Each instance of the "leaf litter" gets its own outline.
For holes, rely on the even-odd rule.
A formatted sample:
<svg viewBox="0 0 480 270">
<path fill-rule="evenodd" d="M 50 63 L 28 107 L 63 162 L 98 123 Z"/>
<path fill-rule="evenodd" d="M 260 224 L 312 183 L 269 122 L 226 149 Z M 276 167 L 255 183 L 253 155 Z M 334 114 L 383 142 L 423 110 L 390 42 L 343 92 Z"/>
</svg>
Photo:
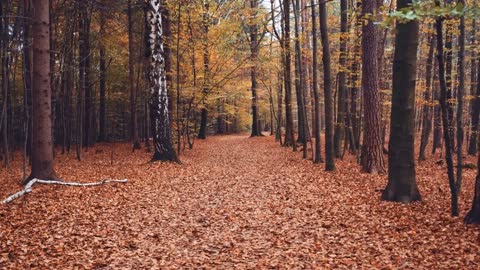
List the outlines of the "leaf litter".
<svg viewBox="0 0 480 270">
<path fill-rule="evenodd" d="M 325 172 L 323 164 L 315 165 L 309 160 L 302 160 L 300 154 L 279 146 L 272 137 L 258 138 L 233 135 L 213 137 L 196 143 L 195 148 L 181 156 L 182 164 L 148 163 L 151 154 L 141 150 L 132 154 L 129 144 L 100 144 L 84 153 L 82 162 L 76 161 L 74 155 L 56 155 L 56 171 L 68 181 L 89 182 L 107 178 L 129 179 L 129 183 L 95 187 L 38 186 L 29 194 L 9 204 L 0 206 L 0 269 L 175 269 L 182 268 L 229 269 L 480 269 L 480 228 L 463 224 L 461 217 L 453 218 L 449 215 L 449 197 L 446 170 L 432 158 L 417 165 L 417 181 L 424 201 L 407 205 L 380 201 L 380 190 L 386 185 L 386 175 L 361 174 L 353 156 L 337 161 L 337 172 Z M 0 199 L 20 189 L 21 158 L 17 156 L 11 168 L 0 171 Z M 460 199 L 461 216 L 469 209 L 473 191 L 474 170 L 464 170 L 464 187 Z"/>
</svg>

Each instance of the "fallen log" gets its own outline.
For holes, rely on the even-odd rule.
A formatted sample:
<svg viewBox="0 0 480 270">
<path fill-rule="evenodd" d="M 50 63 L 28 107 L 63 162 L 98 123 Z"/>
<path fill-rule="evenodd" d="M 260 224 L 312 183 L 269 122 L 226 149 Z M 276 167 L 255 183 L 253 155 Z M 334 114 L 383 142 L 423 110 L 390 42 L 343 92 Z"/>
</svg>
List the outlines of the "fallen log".
<svg viewBox="0 0 480 270">
<path fill-rule="evenodd" d="M 83 187 L 94 186 L 102 185 L 108 183 L 127 183 L 128 181 L 127 179 L 119 180 L 107 179 L 97 182 L 87 183 L 69 182 L 65 182 L 53 180 L 42 180 L 34 178 L 24 187 L 24 189 L 16 193 L 11 195 L 4 200 L 3 199 L 2 204 L 6 204 L 13 201 L 14 200 L 21 197 L 26 194 L 31 192 L 34 184 L 52 184 L 56 185 L 75 186 Z"/>
</svg>

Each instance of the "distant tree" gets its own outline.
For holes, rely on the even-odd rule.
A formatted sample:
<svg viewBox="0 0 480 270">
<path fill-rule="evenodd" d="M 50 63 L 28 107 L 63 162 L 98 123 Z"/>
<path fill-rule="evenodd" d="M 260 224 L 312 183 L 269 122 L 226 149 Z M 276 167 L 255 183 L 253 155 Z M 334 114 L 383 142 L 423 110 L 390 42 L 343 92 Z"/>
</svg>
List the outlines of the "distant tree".
<svg viewBox="0 0 480 270">
<path fill-rule="evenodd" d="M 156 0 L 148 0 L 147 18 L 150 27 L 149 32 L 148 48 L 149 50 L 148 55 L 150 59 L 149 79 L 151 92 L 150 109 L 150 114 L 152 126 L 152 131 L 154 142 L 154 152 L 152 160 L 171 161 L 178 161 L 177 156 L 173 147 L 171 130 L 168 107 L 168 93 L 165 66 L 165 53 L 163 45 L 164 41 L 162 23 L 162 14 L 163 2 Z"/>
<path fill-rule="evenodd" d="M 389 147 L 388 183 L 382 195 L 383 200 L 407 203 L 422 200 L 416 182 L 415 168 L 414 147 L 415 128 L 414 124 L 415 108 L 415 92 L 419 27 L 418 20 L 412 20 L 407 22 L 398 21 L 396 27 L 394 60 L 393 67 L 393 79 L 391 121 Z M 396 9 L 400 10 L 407 7 L 412 4 L 412 0 L 398 0 Z"/>
<path fill-rule="evenodd" d="M 433 107 L 431 103 L 431 99 L 432 85 L 433 80 L 432 80 L 434 60 L 435 40 L 435 36 L 432 34 L 429 39 L 429 51 L 427 59 L 426 68 L 426 83 L 425 81 L 426 86 L 424 96 L 424 101 L 425 103 L 423 107 L 422 126 L 421 141 L 419 155 L 419 160 L 421 161 L 425 160 L 425 150 L 428 142 L 432 127 L 432 123 Z"/>
</svg>

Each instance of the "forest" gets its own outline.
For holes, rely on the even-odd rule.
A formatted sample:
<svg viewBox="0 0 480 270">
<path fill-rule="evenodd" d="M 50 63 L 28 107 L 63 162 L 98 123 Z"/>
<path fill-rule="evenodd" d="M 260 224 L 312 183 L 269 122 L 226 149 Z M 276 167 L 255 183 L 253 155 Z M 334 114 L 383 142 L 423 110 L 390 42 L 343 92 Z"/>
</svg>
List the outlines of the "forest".
<svg viewBox="0 0 480 270">
<path fill-rule="evenodd" d="M 480 269 L 480 33 L 480 7 L 477 0 L 0 0 L 0 269 Z"/>
</svg>

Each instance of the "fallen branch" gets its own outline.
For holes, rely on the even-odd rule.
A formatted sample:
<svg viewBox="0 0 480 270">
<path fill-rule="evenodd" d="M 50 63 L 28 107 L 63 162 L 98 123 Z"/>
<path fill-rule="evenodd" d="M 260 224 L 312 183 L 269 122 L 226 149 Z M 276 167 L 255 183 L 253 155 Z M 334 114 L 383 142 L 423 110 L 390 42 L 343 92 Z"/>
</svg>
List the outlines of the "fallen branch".
<svg viewBox="0 0 480 270">
<path fill-rule="evenodd" d="M 66 182 L 51 180 L 44 180 L 36 179 L 37 178 L 33 179 L 26 185 L 24 189 L 14 194 L 13 194 L 4 200 L 3 199 L 2 204 L 5 204 L 10 202 L 32 191 L 32 186 L 37 183 L 42 184 L 53 184 L 57 185 L 74 186 L 78 186 L 82 187 L 93 186 L 103 185 L 104 184 L 113 182 L 122 183 L 127 183 L 128 179 L 119 180 L 115 180 L 107 179 L 97 182 L 88 183 Z"/>
</svg>

